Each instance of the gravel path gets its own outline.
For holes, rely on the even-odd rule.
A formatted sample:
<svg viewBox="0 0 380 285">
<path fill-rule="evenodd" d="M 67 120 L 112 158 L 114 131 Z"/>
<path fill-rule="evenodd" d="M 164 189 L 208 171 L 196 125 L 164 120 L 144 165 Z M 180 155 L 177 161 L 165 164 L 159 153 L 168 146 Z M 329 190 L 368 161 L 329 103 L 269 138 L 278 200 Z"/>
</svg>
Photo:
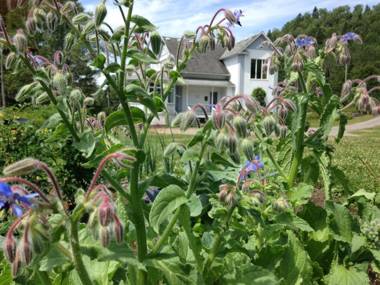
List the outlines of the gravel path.
<svg viewBox="0 0 380 285">
<path fill-rule="evenodd" d="M 352 124 L 347 125 L 345 135 L 350 136 L 357 136 L 354 132 L 359 130 L 368 129 L 380 126 L 380 116 L 371 119 L 363 122 Z M 193 135 L 197 132 L 198 128 L 190 128 L 184 132 L 180 131 L 177 127 L 172 129 L 173 134 L 177 135 Z M 160 134 L 171 134 L 170 129 L 165 127 L 160 127 L 152 129 L 152 133 L 156 132 Z M 338 132 L 338 127 L 333 127 L 330 134 L 332 136 L 336 136 Z"/>
</svg>

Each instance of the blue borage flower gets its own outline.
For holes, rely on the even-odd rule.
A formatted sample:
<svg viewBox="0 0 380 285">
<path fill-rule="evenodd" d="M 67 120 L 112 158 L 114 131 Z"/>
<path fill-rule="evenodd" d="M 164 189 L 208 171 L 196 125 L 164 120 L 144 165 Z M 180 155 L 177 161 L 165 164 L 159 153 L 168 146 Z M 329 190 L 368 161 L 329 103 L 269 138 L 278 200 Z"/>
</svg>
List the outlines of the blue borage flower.
<svg viewBox="0 0 380 285">
<path fill-rule="evenodd" d="M 153 203 L 160 191 L 160 189 L 156 188 L 152 188 L 147 190 L 144 196 L 144 202 L 147 203 Z"/>
<path fill-rule="evenodd" d="M 315 44 L 316 43 L 314 39 L 315 38 L 313 38 L 309 36 L 305 36 L 303 37 L 299 37 L 295 39 L 295 45 L 299 48 L 309 47 Z"/>
<path fill-rule="evenodd" d="M 250 161 L 246 161 L 245 165 L 242 169 L 239 174 L 239 180 L 242 181 L 246 179 L 249 175 L 249 174 L 253 172 L 257 172 L 264 167 L 264 165 L 262 161 L 260 160 L 260 156 L 256 156 L 254 160 Z"/>
<path fill-rule="evenodd" d="M 242 25 L 240 21 L 240 19 L 243 15 L 244 17 L 243 12 L 243 11 L 239 9 L 238 9 L 234 11 L 234 15 L 236 18 L 236 22 L 239 26 L 243 26 Z"/>
<path fill-rule="evenodd" d="M 32 207 L 32 200 L 37 197 L 38 197 L 38 194 L 36 193 L 27 194 L 23 195 L 19 193 L 12 190 L 11 186 L 5 183 L 0 183 L 0 209 L 11 209 L 13 214 L 18 217 L 21 217 L 23 213 L 23 207 L 29 208 Z"/>
<path fill-rule="evenodd" d="M 349 32 L 341 36 L 339 40 L 343 43 L 348 43 L 350 41 L 357 41 L 361 42 L 362 41 L 360 36 L 357 34 L 353 32 Z"/>
</svg>

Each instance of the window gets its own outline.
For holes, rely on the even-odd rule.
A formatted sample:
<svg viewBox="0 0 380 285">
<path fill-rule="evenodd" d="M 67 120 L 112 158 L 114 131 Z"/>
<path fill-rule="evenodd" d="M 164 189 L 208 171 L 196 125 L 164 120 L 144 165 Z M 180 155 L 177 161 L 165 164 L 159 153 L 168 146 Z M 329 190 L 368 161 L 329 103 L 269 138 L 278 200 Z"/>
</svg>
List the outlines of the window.
<svg viewBox="0 0 380 285">
<path fill-rule="evenodd" d="M 160 85 L 156 85 L 156 87 L 154 83 L 150 83 L 149 88 L 149 93 L 153 93 L 154 91 L 158 93 L 162 92 L 161 91 L 161 87 Z"/>
<path fill-rule="evenodd" d="M 251 79 L 267 79 L 267 65 L 263 64 L 265 63 L 265 60 L 261 59 L 251 59 Z"/>
</svg>

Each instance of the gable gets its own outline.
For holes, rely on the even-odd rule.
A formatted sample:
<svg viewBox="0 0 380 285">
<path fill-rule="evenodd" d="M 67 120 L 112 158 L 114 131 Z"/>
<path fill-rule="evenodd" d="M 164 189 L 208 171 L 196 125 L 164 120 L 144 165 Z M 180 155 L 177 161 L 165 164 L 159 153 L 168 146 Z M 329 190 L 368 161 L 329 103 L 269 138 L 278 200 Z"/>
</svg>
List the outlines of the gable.
<svg viewBox="0 0 380 285">
<path fill-rule="evenodd" d="M 273 51 L 273 47 L 272 46 L 265 43 L 267 40 L 267 39 L 264 35 L 260 35 L 254 42 L 249 45 L 247 45 L 249 46 L 245 49 L 256 50 Z"/>
</svg>

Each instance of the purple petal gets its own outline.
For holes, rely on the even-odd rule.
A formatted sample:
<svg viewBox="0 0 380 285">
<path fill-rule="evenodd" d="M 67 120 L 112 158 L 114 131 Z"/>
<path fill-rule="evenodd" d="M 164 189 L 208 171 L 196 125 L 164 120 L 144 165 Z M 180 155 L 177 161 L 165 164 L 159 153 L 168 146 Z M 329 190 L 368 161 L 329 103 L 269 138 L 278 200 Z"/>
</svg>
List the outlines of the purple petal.
<svg viewBox="0 0 380 285">
<path fill-rule="evenodd" d="M 12 207 L 13 214 L 18 217 L 21 217 L 23 213 L 23 211 L 21 207 L 16 204 L 12 204 L 11 209 Z"/>
<path fill-rule="evenodd" d="M 7 197 L 11 197 L 13 193 L 10 186 L 8 184 L 4 183 L 0 183 L 0 195 Z"/>
<path fill-rule="evenodd" d="M 1 200 L 0 201 L 0 209 L 1 209 L 5 206 L 6 202 Z"/>
</svg>

